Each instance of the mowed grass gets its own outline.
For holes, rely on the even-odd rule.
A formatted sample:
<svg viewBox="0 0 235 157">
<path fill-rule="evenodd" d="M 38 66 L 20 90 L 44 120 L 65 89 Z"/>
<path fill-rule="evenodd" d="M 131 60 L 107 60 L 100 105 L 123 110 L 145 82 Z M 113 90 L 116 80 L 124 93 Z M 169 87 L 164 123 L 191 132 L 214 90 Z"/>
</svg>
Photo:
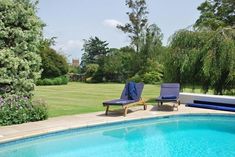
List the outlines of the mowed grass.
<svg viewBox="0 0 235 157">
<path fill-rule="evenodd" d="M 124 87 L 124 84 L 107 83 L 93 84 L 80 83 L 76 82 L 72 82 L 67 85 L 57 86 L 40 86 L 36 87 L 34 99 L 41 99 L 45 100 L 48 106 L 49 113 L 49 117 L 53 117 L 65 115 L 69 115 L 87 113 L 99 111 L 104 111 L 105 108 L 101 105 L 103 101 L 112 99 L 119 98 Z M 145 85 L 142 96 L 143 99 L 147 101 L 148 104 L 155 104 L 155 97 L 159 96 L 160 90 L 160 85 Z M 183 90 L 185 92 L 193 92 L 188 88 Z M 196 89 L 194 92 L 201 93 L 200 89 Z"/>
<path fill-rule="evenodd" d="M 78 83 L 74 82 L 67 85 L 57 86 L 40 86 L 36 87 L 34 99 L 41 99 L 45 100 L 48 106 L 49 113 L 49 117 L 53 117 L 65 115 L 69 115 L 85 113 L 100 111 L 104 111 L 105 108 L 101 105 L 104 100 L 111 100 L 109 99 L 119 98 L 124 87 L 124 84 L 116 84 L 112 83 L 102 84 L 94 84 Z M 145 100 L 154 99 L 158 95 L 160 91 L 160 85 L 145 85 L 142 96 Z"/>
</svg>

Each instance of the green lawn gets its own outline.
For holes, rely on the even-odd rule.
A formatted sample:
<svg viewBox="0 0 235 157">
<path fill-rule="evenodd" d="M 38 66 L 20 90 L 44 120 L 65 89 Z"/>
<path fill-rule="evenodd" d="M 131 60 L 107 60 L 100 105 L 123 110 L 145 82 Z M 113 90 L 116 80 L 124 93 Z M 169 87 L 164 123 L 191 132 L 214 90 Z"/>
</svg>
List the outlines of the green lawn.
<svg viewBox="0 0 235 157">
<path fill-rule="evenodd" d="M 59 86 L 40 86 L 36 87 L 35 94 L 35 99 L 42 98 L 47 102 L 49 111 L 49 117 L 53 117 L 57 116 L 66 115 L 78 114 L 91 112 L 102 111 L 105 109 L 102 105 L 102 101 L 115 98 L 119 98 L 125 84 L 94 84 L 76 83 L 74 82 L 67 85 Z M 159 93 L 159 85 L 145 85 L 142 97 L 147 100 L 148 99 L 156 97 Z"/>
<path fill-rule="evenodd" d="M 101 103 L 105 100 L 108 100 L 116 98 L 119 98 L 122 91 L 124 87 L 124 84 L 116 84 L 112 83 L 102 84 L 94 84 L 78 83 L 74 82 L 67 85 L 59 86 L 40 86 L 36 87 L 35 94 L 35 99 L 41 98 L 45 100 L 47 103 L 49 111 L 49 117 L 53 117 L 57 116 L 66 115 L 78 114 L 92 112 L 101 111 L 105 110 Z M 160 85 L 145 85 L 142 97 L 149 103 L 154 103 L 154 98 L 159 95 L 160 89 Z M 190 91 L 188 88 L 186 91 Z M 196 91 L 199 92 L 199 90 Z"/>
</svg>

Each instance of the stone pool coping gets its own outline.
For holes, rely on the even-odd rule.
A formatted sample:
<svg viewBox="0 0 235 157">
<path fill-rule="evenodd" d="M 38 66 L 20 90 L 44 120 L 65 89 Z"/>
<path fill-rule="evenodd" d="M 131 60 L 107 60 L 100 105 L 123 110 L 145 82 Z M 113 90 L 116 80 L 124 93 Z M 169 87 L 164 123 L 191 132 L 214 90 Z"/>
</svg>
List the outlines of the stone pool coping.
<svg viewBox="0 0 235 157">
<path fill-rule="evenodd" d="M 185 107 L 185 105 L 179 105 L 179 111 L 172 111 L 172 105 L 165 105 L 160 107 L 148 105 L 148 109 L 144 110 L 140 107 L 131 108 L 130 112 L 127 115 L 127 117 L 123 117 L 121 113 L 114 112 L 109 114 L 109 115 L 105 117 L 104 112 L 98 112 L 85 114 L 66 116 L 51 118 L 45 121 L 33 122 L 23 124 L 8 126 L 0 126 L 0 144 L 3 143 L 12 141 L 24 138 L 27 138 L 39 135 L 50 133 L 72 129 L 83 127 L 87 127 L 96 125 L 101 124 L 107 124 L 115 122 L 119 122 L 133 120 L 151 118 L 165 116 L 177 115 L 186 114 L 228 114 L 235 115 L 235 112 L 231 112 L 214 110 L 197 108 Z"/>
</svg>

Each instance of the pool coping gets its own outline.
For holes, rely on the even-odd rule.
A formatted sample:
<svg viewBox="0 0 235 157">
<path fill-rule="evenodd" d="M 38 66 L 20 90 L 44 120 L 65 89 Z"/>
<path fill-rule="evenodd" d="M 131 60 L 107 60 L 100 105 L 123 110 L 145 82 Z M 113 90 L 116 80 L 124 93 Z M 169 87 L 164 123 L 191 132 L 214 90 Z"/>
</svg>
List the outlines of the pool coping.
<svg viewBox="0 0 235 157">
<path fill-rule="evenodd" d="M 52 137 L 54 136 L 72 132 L 72 133 L 75 132 L 83 131 L 87 129 L 93 129 L 98 128 L 107 127 L 111 125 L 119 125 L 137 122 L 143 120 L 159 120 L 169 118 L 182 117 L 201 116 L 210 116 L 208 115 L 215 116 L 234 117 L 235 117 L 235 114 L 223 113 L 182 113 L 180 114 L 166 115 L 150 117 L 140 118 L 122 121 L 114 122 L 110 122 L 102 124 L 97 124 L 86 126 L 74 128 L 67 129 L 49 132 L 47 133 L 38 134 L 26 137 L 8 141 L 4 142 L 0 142 L 0 148 L 5 147 L 11 145 L 17 144 L 22 142 L 26 142 L 48 137 Z"/>
<path fill-rule="evenodd" d="M 151 109 L 147 111 L 148 115 L 147 113 L 146 115 L 144 111 L 135 111 L 132 116 L 126 117 L 125 117 L 120 116 L 112 118 L 108 117 L 95 121 L 97 120 L 88 121 L 87 123 L 78 124 L 74 125 L 74 122 L 71 126 L 69 124 L 65 126 L 61 125 L 57 126 L 54 128 L 52 127 L 47 129 L 43 128 L 38 127 L 40 128 L 33 130 L 29 131 L 25 131 L 19 132 L 15 134 L 14 133 L 7 136 L 1 136 L 0 137 L 0 145 L 4 145 L 8 143 L 15 142 L 21 140 L 26 140 L 32 138 L 54 134 L 67 131 L 74 130 L 82 128 L 87 128 L 106 125 L 122 123 L 127 123 L 133 121 L 139 120 L 143 120 L 168 117 L 190 115 L 230 115 L 235 116 L 235 113 L 233 112 L 222 111 L 205 109 L 191 108 L 186 108 L 190 110 L 187 110 L 183 112 L 164 112 L 160 114 L 153 114 L 158 112 Z M 53 118 L 50 119 L 45 121 L 26 123 L 27 126 L 32 126 L 32 127 L 39 123 L 43 124 L 42 125 L 52 119 L 52 124 L 54 119 L 65 119 L 68 117 L 77 117 L 88 116 L 93 114 L 93 118 L 94 120 L 97 115 L 103 114 L 103 112 L 95 112 L 95 113 L 79 115 L 68 116 Z M 16 125 L 12 126 L 12 127 L 19 127 L 23 126 L 25 124 L 19 124 L 21 125 Z M 4 129 L 5 127 L 0 127 L 0 136 L 2 128 Z M 11 126 L 7 126 L 6 128 L 11 128 L 11 127 Z M 181 109 L 185 109 L 184 105 Z M 137 113 L 139 112 L 143 113 L 141 114 Z M 98 116 L 97 119 L 99 119 Z"/>
</svg>

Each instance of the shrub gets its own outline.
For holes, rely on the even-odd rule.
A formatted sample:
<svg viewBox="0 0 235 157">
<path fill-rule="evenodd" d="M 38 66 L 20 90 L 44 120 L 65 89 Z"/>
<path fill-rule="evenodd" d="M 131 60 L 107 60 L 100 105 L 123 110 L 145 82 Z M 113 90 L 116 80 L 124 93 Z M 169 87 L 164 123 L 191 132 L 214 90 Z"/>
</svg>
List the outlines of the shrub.
<svg viewBox="0 0 235 157">
<path fill-rule="evenodd" d="M 0 86 L 3 84 L 8 86 L 10 88 L 6 93 L 5 91 L 0 94 L 8 93 L 12 94 L 23 95 L 31 96 L 36 80 L 40 77 L 41 69 L 40 71 L 41 59 L 38 54 L 40 43 L 42 36 L 43 25 L 44 25 L 37 15 L 37 2 L 28 0 L 0 0 Z"/>
<path fill-rule="evenodd" d="M 149 72 L 146 73 L 141 75 L 137 74 L 130 79 L 128 79 L 136 82 L 143 82 L 147 84 L 156 84 L 161 81 L 162 75 L 161 73 L 153 71 Z"/>
<path fill-rule="evenodd" d="M 58 53 L 53 49 L 47 46 L 44 47 L 40 49 L 40 55 L 42 59 L 42 64 L 41 68 L 43 69 L 42 74 L 41 73 L 43 79 L 46 78 L 53 78 L 58 77 L 64 75 L 66 75 L 68 73 L 69 67 L 65 57 L 62 55 Z"/>
<path fill-rule="evenodd" d="M 0 98 L 0 125 L 6 125 L 19 124 L 28 122 L 33 121 L 43 120 L 48 118 L 48 114 L 46 104 L 45 106 L 45 102 L 41 101 L 34 102 L 30 99 L 29 98 L 15 95 L 11 95 L 6 98 Z"/>
<path fill-rule="evenodd" d="M 162 78 L 162 74 L 155 71 L 151 71 L 153 72 L 148 72 L 143 75 L 143 82 L 149 84 L 155 84 L 159 82 L 160 82 L 161 78 Z"/>
<path fill-rule="evenodd" d="M 61 76 L 59 77 L 53 78 L 49 79 L 49 78 L 44 79 L 40 79 L 37 81 L 37 85 L 39 86 L 48 85 L 64 85 L 68 84 L 69 80 L 70 79 L 66 76 Z"/>
<path fill-rule="evenodd" d="M 130 80 L 136 82 L 142 82 L 142 79 L 140 75 L 136 74 L 136 75 L 129 79 Z"/>
</svg>

